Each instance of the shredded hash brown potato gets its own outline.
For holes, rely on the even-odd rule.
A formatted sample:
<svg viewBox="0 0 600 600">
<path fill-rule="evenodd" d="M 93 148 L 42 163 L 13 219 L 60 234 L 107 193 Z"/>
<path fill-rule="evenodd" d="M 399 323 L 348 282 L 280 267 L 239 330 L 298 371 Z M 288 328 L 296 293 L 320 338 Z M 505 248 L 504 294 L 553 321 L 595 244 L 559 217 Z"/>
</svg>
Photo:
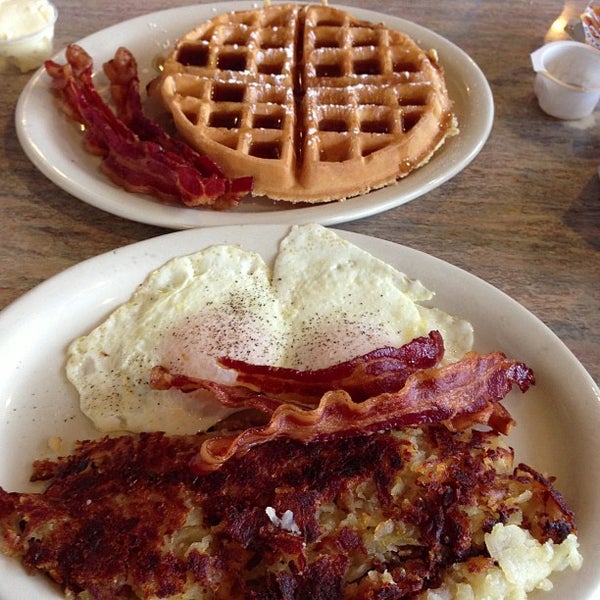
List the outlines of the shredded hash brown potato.
<svg viewBox="0 0 600 600">
<path fill-rule="evenodd" d="M 513 466 L 513 452 L 495 432 L 472 429 L 454 433 L 439 423 L 368 435 L 306 443 L 289 439 L 274 439 L 226 462 L 218 471 L 197 477 L 188 466 L 208 434 L 172 437 L 159 433 L 145 433 L 80 442 L 69 457 L 35 462 L 32 479 L 49 482 L 44 493 L 9 493 L 0 489 L 0 550 L 22 561 L 29 570 L 45 573 L 63 588 L 68 598 L 101 600 L 116 599 L 258 599 L 407 598 L 423 600 L 522 598 L 534 588 L 550 589 L 550 572 L 580 565 L 574 517 L 550 481 L 526 465 Z"/>
</svg>

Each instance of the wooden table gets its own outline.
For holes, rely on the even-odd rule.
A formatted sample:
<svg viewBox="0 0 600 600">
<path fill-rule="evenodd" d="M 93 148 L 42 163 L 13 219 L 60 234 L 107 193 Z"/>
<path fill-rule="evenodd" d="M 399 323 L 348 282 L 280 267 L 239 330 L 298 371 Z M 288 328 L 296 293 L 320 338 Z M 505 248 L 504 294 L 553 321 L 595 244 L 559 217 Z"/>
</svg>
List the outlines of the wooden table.
<svg viewBox="0 0 600 600">
<path fill-rule="evenodd" d="M 504 1 L 501 6 L 492 0 L 451 0 L 441 3 L 431 0 L 414 3 L 381 0 L 369 8 L 414 21 L 441 34 L 467 52 L 483 70 L 495 95 L 495 123 L 486 146 L 468 167 L 438 189 L 383 214 L 344 224 L 338 227 L 406 244 L 454 264 L 484 279 L 516 299 L 548 325 L 576 355 L 596 381 L 600 381 L 600 194 L 600 110 L 582 122 L 567 123 L 551 119 L 539 110 L 532 88 L 533 77 L 529 54 L 546 40 L 561 36 L 564 22 L 556 19 L 577 16 L 586 3 Z M 0 240 L 0 309 L 18 298 L 26 291 L 69 266 L 123 245 L 166 233 L 167 229 L 131 222 L 89 206 L 57 187 L 31 164 L 17 141 L 14 119 L 16 102 L 31 74 L 1 75 L 0 112 L 2 143 L 0 150 L 0 205 L 2 225 Z M 143 3 L 108 0 L 55 0 L 59 13 L 55 40 L 57 49 L 105 27 L 141 14 L 173 6 L 165 0 L 148 0 Z M 364 7 L 364 2 L 348 0 L 345 4 Z"/>
</svg>

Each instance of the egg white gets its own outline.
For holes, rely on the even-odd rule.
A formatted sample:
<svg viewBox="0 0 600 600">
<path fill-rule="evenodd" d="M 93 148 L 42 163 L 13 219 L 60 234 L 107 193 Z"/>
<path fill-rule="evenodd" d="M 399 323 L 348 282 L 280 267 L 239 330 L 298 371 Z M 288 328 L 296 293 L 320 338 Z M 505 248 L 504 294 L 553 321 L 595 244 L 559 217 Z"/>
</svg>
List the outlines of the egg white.
<svg viewBox="0 0 600 600">
<path fill-rule="evenodd" d="M 160 364 L 176 372 L 227 383 L 234 381 L 235 374 L 216 365 L 217 357 L 225 355 L 255 363 L 309 369 L 328 366 L 385 345 L 399 346 L 436 328 L 443 334 L 447 349 L 445 363 L 458 359 L 472 347 L 473 333 L 468 322 L 422 304 L 434 295 L 421 284 L 345 240 L 332 231 L 318 225 L 294 226 L 281 244 L 272 268 L 259 255 L 231 245 L 216 245 L 187 256 L 174 258 L 150 274 L 128 301 L 119 307 L 97 328 L 70 344 L 65 374 L 79 392 L 81 409 L 100 431 L 164 431 L 173 434 L 204 430 L 231 412 L 202 392 L 157 391 L 149 389 L 149 374 L 152 367 Z"/>
</svg>

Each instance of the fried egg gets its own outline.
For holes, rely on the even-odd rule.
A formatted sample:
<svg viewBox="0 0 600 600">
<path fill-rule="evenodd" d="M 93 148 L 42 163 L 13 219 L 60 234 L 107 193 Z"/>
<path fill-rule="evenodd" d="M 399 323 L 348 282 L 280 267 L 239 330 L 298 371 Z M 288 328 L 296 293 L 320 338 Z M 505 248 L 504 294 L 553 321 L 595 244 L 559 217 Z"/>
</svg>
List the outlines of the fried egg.
<svg viewBox="0 0 600 600">
<path fill-rule="evenodd" d="M 472 346 L 473 332 L 469 322 L 422 304 L 434 296 L 425 286 L 320 225 L 293 226 L 281 243 L 273 264 L 269 266 L 260 255 L 233 245 L 215 245 L 189 255 L 174 258 L 152 272 L 127 301 L 110 314 L 102 324 L 69 345 L 65 374 L 79 393 L 81 409 L 99 431 L 164 431 L 170 434 L 185 434 L 204 430 L 231 413 L 202 391 L 186 394 L 176 390 L 158 391 L 148 387 L 151 367 L 161 365 L 176 373 L 233 384 L 236 374 L 219 366 L 216 359 L 224 355 L 254 363 L 301 369 L 323 368 L 383 346 L 400 346 L 436 328 L 443 336 L 446 348 L 445 363 L 460 359 Z"/>
</svg>

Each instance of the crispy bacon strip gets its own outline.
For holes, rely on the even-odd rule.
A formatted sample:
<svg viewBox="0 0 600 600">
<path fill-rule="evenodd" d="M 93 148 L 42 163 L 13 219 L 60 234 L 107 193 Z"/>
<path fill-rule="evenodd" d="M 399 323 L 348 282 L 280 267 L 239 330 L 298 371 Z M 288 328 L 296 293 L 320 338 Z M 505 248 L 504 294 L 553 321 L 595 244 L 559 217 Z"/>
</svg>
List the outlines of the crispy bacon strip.
<svg viewBox="0 0 600 600">
<path fill-rule="evenodd" d="M 114 114 L 96 90 L 92 80 L 92 58 L 80 47 L 72 43 L 66 50 L 67 65 L 60 65 L 50 60 L 45 63 L 46 70 L 52 79 L 51 87 L 55 90 L 61 100 L 66 113 L 73 119 L 82 123 L 86 127 L 84 145 L 89 152 L 103 157 L 101 168 L 113 182 L 132 192 L 147 193 L 166 201 L 175 201 L 191 207 L 203 205 L 215 208 L 228 208 L 238 203 L 243 195 L 250 191 L 249 181 L 228 182 L 227 178 L 199 169 L 199 163 L 192 163 L 174 147 L 166 148 L 156 141 L 140 139 L 125 123 Z"/>
<path fill-rule="evenodd" d="M 240 198 L 251 191 L 253 183 L 252 177 L 245 177 L 229 180 L 219 166 L 208 156 L 199 153 L 186 143 L 169 135 L 165 129 L 144 114 L 139 89 L 139 81 L 137 63 L 133 55 L 127 48 L 119 47 L 116 52 L 114 58 L 107 62 L 103 66 L 104 71 L 111 83 L 111 96 L 115 105 L 117 115 L 140 139 L 155 142 L 167 151 L 174 152 L 181 156 L 201 173 L 224 180 L 227 189 L 218 202 L 224 205 L 230 201 L 237 204 Z"/>
<path fill-rule="evenodd" d="M 117 135 L 130 142 L 135 142 L 135 136 L 113 113 L 98 93 L 91 80 L 93 63 L 91 57 L 77 45 L 70 45 L 66 51 L 67 64 L 60 65 L 50 60 L 45 63 L 46 72 L 52 78 L 51 87 L 57 94 L 64 112 L 72 119 L 79 122 L 85 126 L 84 135 L 84 146 L 89 153 L 105 156 L 109 149 L 101 127 L 96 129 L 88 122 L 91 106 L 98 115 L 99 120 L 112 130 Z"/>
<path fill-rule="evenodd" d="M 152 389 L 157 390 L 178 389 L 187 393 L 202 390 L 210 392 L 216 400 L 224 406 L 236 409 L 254 408 L 265 414 L 270 415 L 274 412 L 276 408 L 283 404 L 282 400 L 243 386 L 232 386 L 220 384 L 213 381 L 191 377 L 180 374 L 173 374 L 163 366 L 156 366 L 151 369 L 149 385 Z M 315 405 L 309 403 L 299 405 L 309 408 Z"/>
<path fill-rule="evenodd" d="M 160 390 L 175 388 L 187 393 L 202 389 L 209 391 L 225 406 L 236 408 L 254 408 L 266 414 L 271 414 L 277 406 L 285 402 L 308 408 L 317 406 L 324 393 L 332 390 L 343 389 L 352 397 L 353 401 L 358 402 L 385 392 L 397 391 L 403 387 L 409 375 L 418 370 L 435 366 L 443 356 L 444 346 L 441 334 L 433 330 L 429 335 L 417 338 L 399 348 L 391 347 L 382 347 L 366 354 L 323 369 L 302 371 L 294 369 L 257 365 L 225 356 L 218 360 L 222 365 L 237 370 L 236 387 L 222 386 L 210 381 L 171 372 L 162 366 L 153 367 L 150 376 L 150 388 Z"/>
<path fill-rule="evenodd" d="M 462 360 L 445 367 L 421 370 L 410 375 L 404 387 L 398 392 L 381 394 L 358 404 L 344 390 L 330 391 L 323 395 L 318 407 L 309 410 L 289 404 L 283 404 L 276 408 L 266 425 L 249 428 L 236 435 L 215 436 L 205 441 L 191 465 L 192 469 L 199 474 L 214 471 L 234 456 L 243 454 L 250 448 L 281 437 L 307 442 L 328 440 L 332 438 L 371 434 L 382 430 L 442 422 L 452 429 L 463 428 L 477 424 L 488 424 L 491 428 L 504 423 L 503 433 L 507 433 L 513 422 L 495 418 L 495 405 L 508 394 L 514 383 L 524 392 L 534 383 L 533 372 L 523 364 L 507 359 L 504 354 L 497 352 L 481 355 L 471 351 Z M 509 414 L 502 408 L 501 417 L 505 418 Z"/>
<path fill-rule="evenodd" d="M 119 47 L 116 52 L 114 58 L 104 63 L 103 69 L 110 82 L 111 97 L 114 103 L 117 117 L 131 129 L 140 139 L 158 142 L 164 148 L 182 154 L 203 173 L 220 177 L 226 177 L 218 165 L 208 157 L 200 154 L 183 142 L 171 136 L 157 122 L 150 119 L 144 114 L 139 89 L 139 80 L 136 60 L 129 50 L 123 47 Z"/>
<path fill-rule="evenodd" d="M 323 369 L 302 371 L 294 369 L 251 364 L 244 361 L 226 357 L 218 359 L 222 366 L 236 370 L 237 376 L 236 383 L 268 394 L 280 394 L 293 393 L 305 397 L 312 397 L 318 400 L 328 390 L 345 389 L 356 403 L 376 395 L 401 389 L 409 375 L 417 370 L 434 367 L 444 355 L 444 344 L 441 334 L 437 331 L 431 331 L 429 335 L 417 338 L 399 348 L 391 347 L 380 348 L 366 354 Z"/>
</svg>

